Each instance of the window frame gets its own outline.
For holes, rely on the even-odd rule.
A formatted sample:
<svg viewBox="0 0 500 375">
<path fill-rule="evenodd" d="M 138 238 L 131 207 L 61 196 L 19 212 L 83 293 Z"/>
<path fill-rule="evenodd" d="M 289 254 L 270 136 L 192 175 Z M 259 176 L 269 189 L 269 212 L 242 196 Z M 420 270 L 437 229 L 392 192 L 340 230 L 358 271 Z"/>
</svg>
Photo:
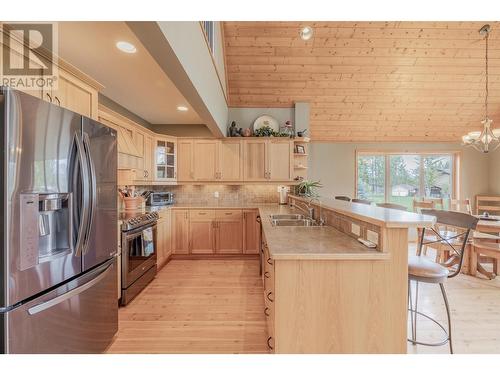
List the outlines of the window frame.
<svg viewBox="0 0 500 375">
<path fill-rule="evenodd" d="M 451 199 L 460 199 L 460 185 L 459 181 L 460 177 L 460 167 L 461 151 L 455 150 L 445 150 L 447 151 L 437 150 L 420 151 L 412 150 L 389 150 L 383 151 L 383 150 L 355 149 L 354 168 L 355 168 L 354 185 L 354 197 L 358 197 L 358 158 L 361 156 L 384 156 L 385 165 L 384 188 L 384 198 L 385 202 L 389 202 L 390 178 L 390 155 L 419 155 L 422 162 L 422 157 L 427 156 L 431 156 L 448 155 L 452 157 L 452 169 L 451 174 L 452 190 L 450 195 Z M 425 191 L 425 178 L 419 177 L 419 191 Z M 424 163 L 420 162 L 420 176 L 424 176 Z"/>
</svg>

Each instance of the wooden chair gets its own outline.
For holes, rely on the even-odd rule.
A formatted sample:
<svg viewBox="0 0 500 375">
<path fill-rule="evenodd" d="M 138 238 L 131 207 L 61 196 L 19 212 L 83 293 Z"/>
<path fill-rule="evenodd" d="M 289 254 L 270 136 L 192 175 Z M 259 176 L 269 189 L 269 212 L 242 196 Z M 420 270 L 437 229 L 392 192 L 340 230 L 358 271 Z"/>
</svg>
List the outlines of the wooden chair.
<svg viewBox="0 0 500 375">
<path fill-rule="evenodd" d="M 463 212 L 467 213 L 471 215 L 472 215 L 472 208 L 470 199 L 460 200 L 454 199 L 450 199 L 449 204 L 449 209 L 450 211 Z"/>
<path fill-rule="evenodd" d="M 500 237 L 498 236 L 487 234 L 482 234 L 480 235 L 474 236 L 474 240 L 472 246 L 470 247 L 469 270 L 469 274 L 472 276 L 476 276 L 478 271 L 489 279 L 493 279 L 498 275 L 498 271 L 500 267 L 500 242 Z M 481 256 L 493 259 L 493 272 L 489 272 L 481 266 L 480 262 Z"/>
<path fill-rule="evenodd" d="M 353 203 L 358 203 L 367 205 L 371 205 L 372 203 L 372 201 L 364 199 L 354 198 L 352 200 Z"/>
<path fill-rule="evenodd" d="M 493 215 L 500 215 L 500 196 L 488 196 L 476 195 L 476 214 L 482 214 L 486 212 Z"/>
<path fill-rule="evenodd" d="M 420 213 L 420 210 L 423 209 L 434 209 L 435 207 L 435 203 L 434 201 L 418 200 L 414 199 L 413 202 L 413 211 L 416 213 Z"/>
<path fill-rule="evenodd" d="M 430 209 L 423 209 L 422 214 L 428 215 L 436 217 L 436 221 L 439 225 L 450 226 L 461 229 L 454 237 L 446 237 L 434 229 L 430 229 L 437 241 L 448 246 L 453 254 L 449 263 L 445 266 L 428 260 L 421 256 L 424 245 L 432 245 L 434 241 L 426 242 L 426 228 L 422 228 L 422 235 L 420 239 L 417 255 L 409 257 L 408 264 L 408 287 L 409 307 L 411 323 L 411 338 L 407 340 L 415 345 L 417 344 L 431 346 L 436 346 L 449 344 L 450 352 L 453 354 L 451 321 L 450 310 L 444 284 L 447 279 L 457 276 L 460 272 L 463 264 L 465 249 L 468 243 L 471 231 L 475 229 L 479 220 L 478 218 L 464 213 Z M 448 324 L 448 330 L 436 320 L 428 315 L 418 311 L 418 290 L 419 282 L 434 284 L 439 284 L 446 309 Z M 446 336 L 441 342 L 434 343 L 422 342 L 417 340 L 417 315 L 421 316 L 428 319 L 436 324 L 442 329 Z M 411 280 L 416 283 L 415 304 L 413 304 L 413 299 L 411 287 Z"/>
<path fill-rule="evenodd" d="M 404 206 L 392 203 L 377 203 L 376 205 L 379 207 L 393 209 L 403 211 L 407 211 L 407 208 Z"/>
<path fill-rule="evenodd" d="M 351 200 L 351 198 L 347 196 L 335 196 L 336 201 L 337 200 L 341 200 L 350 202 Z"/>
</svg>

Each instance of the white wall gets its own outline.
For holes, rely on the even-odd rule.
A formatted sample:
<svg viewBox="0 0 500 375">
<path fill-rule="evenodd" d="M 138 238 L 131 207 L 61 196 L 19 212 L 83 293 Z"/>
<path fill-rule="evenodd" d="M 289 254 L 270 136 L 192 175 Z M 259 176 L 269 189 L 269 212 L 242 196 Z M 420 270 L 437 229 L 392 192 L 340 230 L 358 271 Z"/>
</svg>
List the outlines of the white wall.
<svg viewBox="0 0 500 375">
<path fill-rule="evenodd" d="M 226 130 L 228 115 L 228 109 L 222 86 L 217 75 L 217 72 L 212 59 L 211 53 L 208 48 L 200 23 L 195 21 L 178 22 L 170 21 L 158 22 L 158 25 L 184 69 L 194 87 L 198 93 L 222 133 L 225 134 Z"/>
<path fill-rule="evenodd" d="M 490 174 L 489 187 L 490 193 L 500 195 L 500 149 L 489 154 L 489 176 Z"/>
<path fill-rule="evenodd" d="M 313 142 L 310 146 L 309 167 L 309 179 L 320 180 L 324 186 L 319 193 L 324 196 L 347 195 L 353 197 L 355 190 L 355 149 L 361 150 L 414 151 L 461 151 L 460 182 L 460 190 L 461 198 L 469 198 L 474 199 L 475 195 L 488 193 L 491 188 L 489 177 L 491 166 L 488 156 L 469 148 L 465 148 L 459 145 L 447 144 L 399 144 L 389 143 L 385 144 L 375 143 L 317 143 Z M 497 160 L 497 166 L 500 161 L 500 155 Z"/>
</svg>

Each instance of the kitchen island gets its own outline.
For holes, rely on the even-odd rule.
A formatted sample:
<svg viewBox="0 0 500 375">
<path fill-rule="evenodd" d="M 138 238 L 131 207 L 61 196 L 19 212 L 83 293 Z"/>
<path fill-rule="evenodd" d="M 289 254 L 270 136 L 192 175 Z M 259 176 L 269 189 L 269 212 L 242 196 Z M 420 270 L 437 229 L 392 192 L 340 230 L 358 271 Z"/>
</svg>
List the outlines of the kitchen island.
<svg viewBox="0 0 500 375">
<path fill-rule="evenodd" d="M 346 202 L 327 202 L 310 204 L 315 209 L 315 218 L 326 220 L 326 227 L 282 227 L 272 226 L 270 214 L 298 212 L 286 206 L 277 208 L 259 207 L 262 222 L 264 259 L 263 270 L 265 309 L 268 333 L 268 348 L 275 353 L 406 353 L 408 229 L 412 227 L 429 227 L 435 222 L 433 217 Z M 376 248 L 369 248 L 357 241 L 359 237 L 374 243 Z M 304 202 L 302 198 L 290 196 L 291 203 Z"/>
</svg>

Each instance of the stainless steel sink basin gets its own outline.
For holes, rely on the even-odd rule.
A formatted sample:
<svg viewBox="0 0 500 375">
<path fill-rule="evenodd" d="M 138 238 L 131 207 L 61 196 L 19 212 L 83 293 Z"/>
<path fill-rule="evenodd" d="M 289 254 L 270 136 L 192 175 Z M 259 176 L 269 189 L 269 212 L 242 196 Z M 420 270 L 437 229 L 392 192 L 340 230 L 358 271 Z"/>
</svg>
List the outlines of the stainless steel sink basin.
<svg viewBox="0 0 500 375">
<path fill-rule="evenodd" d="M 298 214 L 273 214 L 275 215 L 270 215 L 272 221 L 273 220 L 296 220 L 305 219 L 304 215 Z"/>
<path fill-rule="evenodd" d="M 317 225 L 315 221 L 310 219 L 272 219 L 271 221 L 273 226 L 299 226 L 306 227 L 315 226 Z"/>
</svg>

